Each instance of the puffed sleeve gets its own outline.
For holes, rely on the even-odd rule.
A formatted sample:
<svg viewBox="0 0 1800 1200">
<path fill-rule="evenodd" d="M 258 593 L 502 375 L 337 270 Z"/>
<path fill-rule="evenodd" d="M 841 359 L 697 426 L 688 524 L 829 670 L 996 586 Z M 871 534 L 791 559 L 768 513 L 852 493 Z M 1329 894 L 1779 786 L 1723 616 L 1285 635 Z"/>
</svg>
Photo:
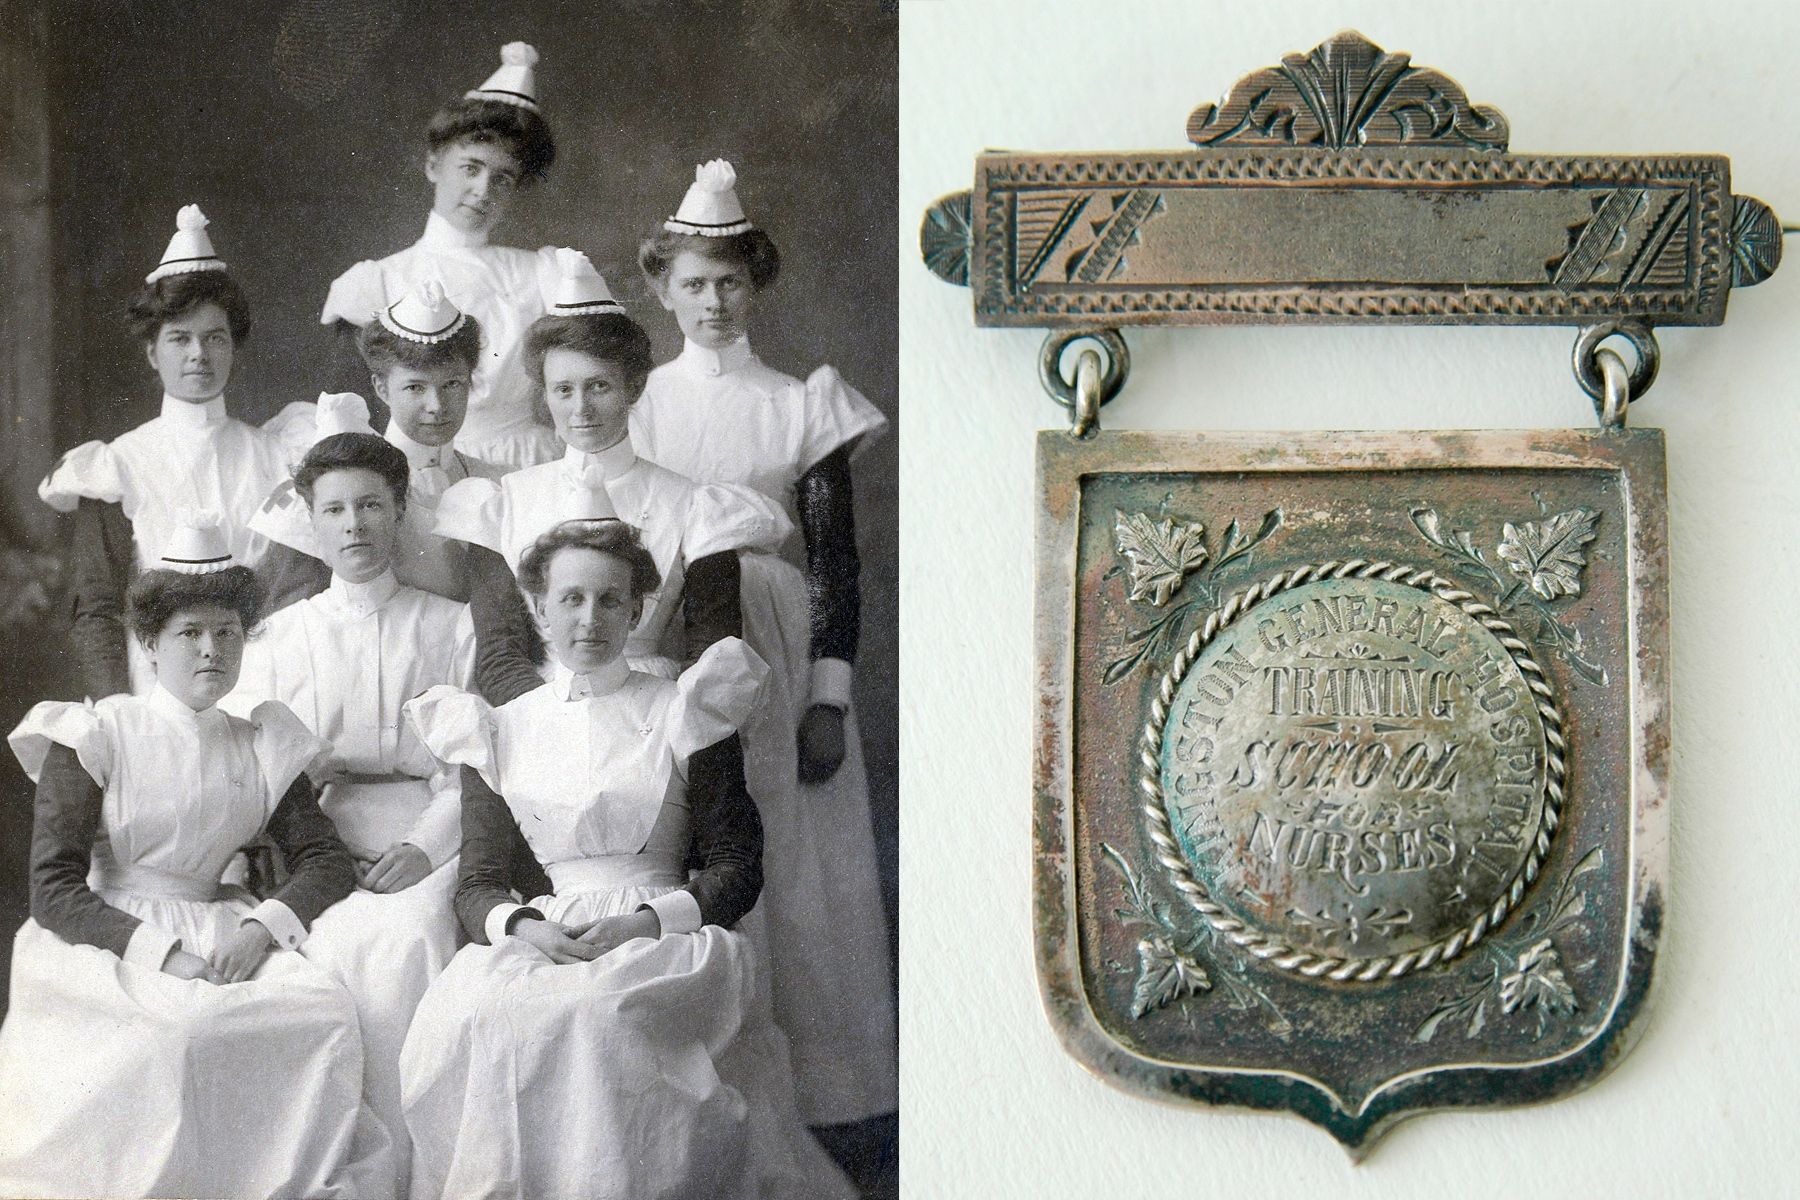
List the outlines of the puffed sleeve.
<svg viewBox="0 0 1800 1200">
<path fill-rule="evenodd" d="M 368 324 L 388 303 L 384 278 L 379 264 L 368 259 L 355 264 L 336 279 L 330 286 L 319 323 L 327 326 L 341 320 L 359 327 Z"/>
<path fill-rule="evenodd" d="M 41 702 L 33 706 L 8 737 L 9 744 L 26 775 L 35 783 L 39 782 L 44 762 L 52 745 L 62 745 L 74 751 L 81 766 L 97 785 L 104 787 L 113 768 L 113 748 L 111 736 L 94 702 Z"/>
<path fill-rule="evenodd" d="M 439 499 L 432 531 L 435 535 L 483 547 L 503 555 L 501 532 L 504 512 L 504 495 L 499 483 L 491 479 L 470 477 L 452 484 Z"/>
<path fill-rule="evenodd" d="M 733 735 L 758 705 L 769 667 L 741 638 L 726 638 L 714 643 L 677 680 L 676 694 L 668 711 L 668 737 L 679 763 L 684 764 L 695 752 Z"/>
<path fill-rule="evenodd" d="M 125 487 L 122 464 L 109 443 L 91 440 L 66 452 L 40 483 L 38 489 L 39 498 L 58 512 L 72 513 L 83 498 L 121 504 L 124 497 Z"/>
<path fill-rule="evenodd" d="M 437 685 L 404 704 L 405 715 L 423 744 L 441 761 L 471 767 L 496 791 L 500 787 L 496 753 L 496 728 L 492 708 L 478 696 L 448 685 Z"/>
<path fill-rule="evenodd" d="M 251 711 L 250 721 L 255 727 L 254 750 L 268 795 L 275 801 L 285 795 L 294 781 L 316 762 L 330 755 L 331 743 L 312 733 L 286 705 L 277 700 L 264 700 Z"/>
<path fill-rule="evenodd" d="M 845 383 L 834 367 L 826 365 L 815 370 L 804 383 L 803 431 L 799 469 L 803 473 L 835 450 L 853 444 L 852 457 L 880 439 L 889 424 L 885 416 L 859 392 Z"/>
<path fill-rule="evenodd" d="M 556 256 L 559 248 L 554 246 L 543 246 L 535 252 L 532 265 L 541 311 L 548 312 L 552 310 L 561 278 Z"/>
<path fill-rule="evenodd" d="M 279 445 L 283 461 L 291 469 L 297 466 L 316 440 L 318 405 L 311 401 L 293 401 L 260 426 L 263 432 L 273 437 Z"/>
<path fill-rule="evenodd" d="M 780 505 L 754 489 L 738 485 L 716 484 L 698 484 L 690 494 L 687 520 L 683 534 L 683 555 L 688 562 L 722 551 L 779 549 L 793 531 L 793 525 Z"/>
</svg>

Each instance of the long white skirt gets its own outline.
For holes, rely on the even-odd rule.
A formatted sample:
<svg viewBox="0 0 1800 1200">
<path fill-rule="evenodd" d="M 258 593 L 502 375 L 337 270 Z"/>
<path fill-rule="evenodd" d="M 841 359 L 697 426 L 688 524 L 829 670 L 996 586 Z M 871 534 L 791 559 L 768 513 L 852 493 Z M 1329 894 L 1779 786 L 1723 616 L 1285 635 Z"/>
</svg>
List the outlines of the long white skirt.
<svg viewBox="0 0 1800 1200">
<path fill-rule="evenodd" d="M 223 986 L 182 979 L 130 964 L 98 947 L 70 944 L 29 920 L 14 940 L 10 1006 L 0 1037 L 0 1196 L 201 1196 L 378 1199 L 392 1194 L 392 1153 L 385 1129 L 362 1103 L 362 1054 L 354 1006 L 345 991 L 297 953 L 276 949 L 249 982 Z M 252 908 L 242 893 L 210 902 L 140 897 L 108 891 L 102 898 L 183 938 L 184 948 L 205 956 Z"/>
<path fill-rule="evenodd" d="M 769 554 L 740 555 L 744 639 L 771 667 L 765 702 L 741 730 L 749 788 L 758 805 L 765 830 L 763 912 L 768 933 L 775 1017 L 791 1043 L 801 1114 L 812 1125 L 850 1122 L 897 1109 L 897 1048 L 889 953 L 862 746 L 853 709 L 846 717 L 844 761 L 832 778 L 816 786 L 797 781 L 796 734 L 810 691 L 810 626 L 804 577 L 793 564 Z"/>
<path fill-rule="evenodd" d="M 751 1197 L 809 1199 L 852 1195 L 848 1184 L 799 1122 L 781 1034 L 759 1013 L 755 956 L 747 939 L 715 925 L 694 933 L 631 941 L 591 963 L 557 965 L 521 939 L 507 937 L 497 946 L 466 945 L 428 991 L 415 1016 L 402 1056 L 403 1101 L 414 1146 L 414 1197 L 600 1200 Z M 574 923 L 633 910 L 668 887 L 627 887 L 533 900 L 554 921 Z"/>
<path fill-rule="evenodd" d="M 377 893 L 359 889 L 320 915 L 300 953 L 328 971 L 353 998 L 363 1039 L 363 1098 L 390 1133 L 395 1148 L 396 1194 L 407 1195 L 411 1154 L 401 1106 L 400 1055 L 412 1017 L 431 982 L 446 968 L 457 951 L 458 931 L 453 906 L 459 860 L 454 858 L 411 887 L 396 893 Z"/>
</svg>

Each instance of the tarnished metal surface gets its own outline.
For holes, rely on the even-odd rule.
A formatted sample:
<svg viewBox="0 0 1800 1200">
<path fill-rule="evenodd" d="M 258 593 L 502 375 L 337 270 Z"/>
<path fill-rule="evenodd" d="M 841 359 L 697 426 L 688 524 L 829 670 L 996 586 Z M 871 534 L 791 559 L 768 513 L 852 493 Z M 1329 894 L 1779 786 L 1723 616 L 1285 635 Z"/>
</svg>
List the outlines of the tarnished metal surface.
<svg viewBox="0 0 1800 1200">
<path fill-rule="evenodd" d="M 1780 225 L 1766 204 L 1731 193 L 1728 161 L 1718 155 L 1543 157 L 1507 153 L 1507 123 L 1497 110 L 1472 103 L 1455 82 L 1348 32 L 1240 81 L 1219 105 L 1203 105 L 1187 123 L 1194 150 L 1160 153 L 989 153 L 978 158 L 973 191 L 944 197 L 927 212 L 920 240 L 925 261 L 941 278 L 972 287 L 977 324 L 1063 328 L 1152 324 L 1317 323 L 1591 324 L 1628 317 L 1653 324 L 1710 325 L 1723 321 L 1729 288 L 1757 283 L 1779 265 Z"/>
<path fill-rule="evenodd" d="M 1637 1029 L 1656 947 L 1666 867 L 1667 700 L 1663 450 L 1658 430 L 1498 432 L 1039 436 L 1039 684 L 1035 830 L 1039 973 L 1053 1024 L 1076 1057 L 1118 1084 L 1159 1097 L 1291 1110 L 1327 1128 L 1357 1154 L 1392 1121 L 1422 1109 L 1541 1100 L 1589 1083 L 1623 1052 Z"/>
</svg>

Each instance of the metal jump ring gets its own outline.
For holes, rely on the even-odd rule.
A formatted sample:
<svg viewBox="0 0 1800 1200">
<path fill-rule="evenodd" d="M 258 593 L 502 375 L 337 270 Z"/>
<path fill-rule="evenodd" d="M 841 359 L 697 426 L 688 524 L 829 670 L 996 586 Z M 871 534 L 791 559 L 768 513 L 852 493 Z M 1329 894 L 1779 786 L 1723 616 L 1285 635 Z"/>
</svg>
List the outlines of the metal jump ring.
<svg viewBox="0 0 1800 1200">
<path fill-rule="evenodd" d="M 1579 384 L 1589 397 L 1599 403 L 1605 401 L 1605 383 L 1596 360 L 1596 352 L 1601 342 L 1610 337 L 1621 336 L 1630 342 L 1636 354 L 1636 362 L 1631 368 L 1627 388 L 1627 403 L 1640 398 L 1654 382 L 1660 365 L 1660 348 L 1650 327 L 1637 320 L 1613 320 L 1582 329 L 1573 349 L 1573 369 Z"/>
<path fill-rule="evenodd" d="M 1083 440 L 1097 430 L 1101 398 L 1101 366 L 1099 353 L 1092 349 L 1084 349 L 1078 357 L 1074 390 L 1075 402 L 1071 412 L 1071 436 Z"/>
<path fill-rule="evenodd" d="M 1626 415 L 1629 402 L 1629 379 L 1627 366 L 1617 352 L 1608 347 L 1600 347 L 1596 352 L 1596 359 L 1604 384 L 1604 396 L 1594 402 L 1601 429 L 1624 429 L 1626 422 Z"/>
<path fill-rule="evenodd" d="M 1105 356 L 1105 367 L 1100 376 L 1096 408 L 1110 402 L 1122 390 L 1130 369 L 1130 355 L 1124 339 L 1117 329 L 1101 329 L 1050 333 L 1046 338 L 1040 355 L 1039 368 L 1040 382 L 1050 396 L 1073 414 L 1078 406 L 1074 382 L 1062 374 L 1062 357 L 1068 347 L 1077 341 L 1088 340 L 1098 343 Z"/>
</svg>

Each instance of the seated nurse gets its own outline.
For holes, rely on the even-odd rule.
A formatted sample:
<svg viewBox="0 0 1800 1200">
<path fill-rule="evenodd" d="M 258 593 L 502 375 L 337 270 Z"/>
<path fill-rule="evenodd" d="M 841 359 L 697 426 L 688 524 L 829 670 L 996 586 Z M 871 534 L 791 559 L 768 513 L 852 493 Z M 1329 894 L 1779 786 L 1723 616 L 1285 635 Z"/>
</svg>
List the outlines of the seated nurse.
<svg viewBox="0 0 1800 1200">
<path fill-rule="evenodd" d="M 319 920 L 303 952 L 348 988 L 361 1019 L 366 1099 L 394 1136 L 405 1191 L 406 1141 L 400 1113 L 399 1057 L 408 1024 L 425 989 L 457 951 L 457 930 L 452 908 L 462 818 L 459 775 L 441 766 L 405 725 L 400 708 L 432 685 L 468 686 L 473 666 L 473 631 L 467 605 L 400 583 L 392 566 L 408 503 L 410 467 L 404 452 L 366 429 L 329 434 L 311 448 L 295 472 L 294 485 L 310 509 L 313 547 L 333 572 L 327 591 L 274 613 L 245 655 L 242 679 L 225 704 L 236 712 L 278 699 L 331 746 L 320 804 L 357 861 L 357 889 Z"/>
<path fill-rule="evenodd" d="M 759 968 L 750 941 L 731 927 L 754 906 L 761 884 L 761 827 L 742 777 L 734 731 L 756 704 L 766 667 L 736 638 L 715 643 L 676 681 L 632 669 L 624 659 L 628 635 L 661 581 L 634 528 L 615 520 L 563 522 L 539 538 L 522 557 L 521 577 L 549 634 L 553 679 L 499 708 L 452 688 L 435 688 L 406 705 L 408 717 L 433 752 L 464 767 L 463 850 L 455 908 L 470 942 L 429 989 L 415 1016 L 401 1060 L 406 1116 L 414 1146 L 414 1195 L 432 1197 L 829 1197 L 849 1188 L 798 1120 L 785 1046 L 757 999 Z M 523 904 L 514 901 L 514 863 L 541 862 L 554 889 Z"/>
<path fill-rule="evenodd" d="M 31 851 L 31 913 L 14 942 L 9 1010 L 0 1036 L 0 1195 L 381 1197 L 391 1194 L 391 1151 L 380 1125 L 362 1106 L 362 1049 L 352 997 L 298 953 L 318 919 L 354 885 L 351 858 L 319 808 L 304 769 L 327 749 L 281 703 L 262 703 L 244 720 L 215 707 L 236 681 L 246 632 L 258 622 L 262 590 L 248 569 L 234 565 L 219 528 L 181 528 L 129 592 L 129 619 L 157 680 L 147 696 L 35 705 L 8 740 L 37 789 Z M 287 857 L 289 880 L 262 903 L 219 879 L 233 853 L 259 835 L 269 836 Z"/>
</svg>

